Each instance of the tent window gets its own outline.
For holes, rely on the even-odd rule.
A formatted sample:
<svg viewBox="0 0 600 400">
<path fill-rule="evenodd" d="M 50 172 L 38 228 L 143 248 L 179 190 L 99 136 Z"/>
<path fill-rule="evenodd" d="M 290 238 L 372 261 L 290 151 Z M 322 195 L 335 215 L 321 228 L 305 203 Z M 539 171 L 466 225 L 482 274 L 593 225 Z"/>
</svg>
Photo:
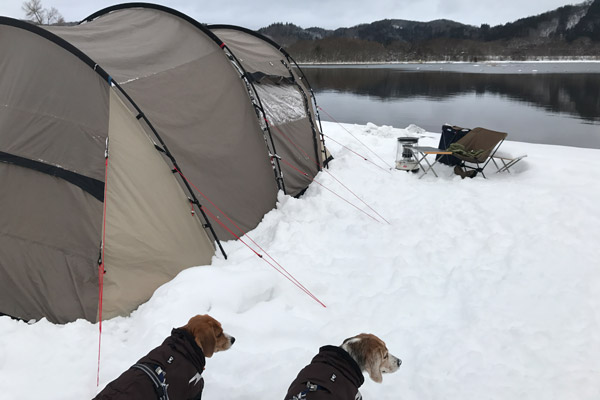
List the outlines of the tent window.
<svg viewBox="0 0 600 400">
<path fill-rule="evenodd" d="M 275 125 L 279 125 L 299 120 L 307 117 L 304 101 L 302 95 L 298 91 L 296 87 L 290 84 L 286 85 L 258 84 L 255 87 L 264 109 L 270 122 Z"/>
</svg>

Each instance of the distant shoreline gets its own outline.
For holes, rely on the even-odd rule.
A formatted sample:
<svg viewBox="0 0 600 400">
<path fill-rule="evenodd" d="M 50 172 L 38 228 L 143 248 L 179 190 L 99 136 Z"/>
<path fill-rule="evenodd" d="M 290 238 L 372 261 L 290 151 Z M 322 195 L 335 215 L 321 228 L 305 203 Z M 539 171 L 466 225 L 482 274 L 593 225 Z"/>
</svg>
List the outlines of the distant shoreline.
<svg viewBox="0 0 600 400">
<path fill-rule="evenodd" d="M 430 62 L 390 62 L 368 63 L 303 63 L 299 64 L 302 68 L 309 69 L 313 68 L 334 69 L 377 69 L 402 70 L 414 72 L 432 72 L 490 74 L 600 74 L 600 60 L 549 60 L 537 61 L 530 60 L 526 61 L 495 61 L 473 62 L 444 61 Z"/>
<path fill-rule="evenodd" d="M 407 61 L 369 62 L 298 62 L 298 65 L 302 66 L 325 65 L 402 65 L 407 64 L 411 65 L 416 64 L 477 64 L 481 65 L 496 64 L 514 64 L 537 63 L 541 64 L 546 63 L 553 63 L 557 64 L 564 63 L 600 63 L 600 57 L 593 57 L 595 58 L 583 59 L 553 59 L 531 60 L 488 60 L 479 62 L 467 61 Z"/>
</svg>

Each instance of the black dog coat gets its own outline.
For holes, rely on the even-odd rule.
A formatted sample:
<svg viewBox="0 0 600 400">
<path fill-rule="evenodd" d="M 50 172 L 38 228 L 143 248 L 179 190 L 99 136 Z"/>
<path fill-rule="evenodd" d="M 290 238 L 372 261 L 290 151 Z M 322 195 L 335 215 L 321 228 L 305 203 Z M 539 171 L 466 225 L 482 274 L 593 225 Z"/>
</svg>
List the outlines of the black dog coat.
<svg viewBox="0 0 600 400">
<path fill-rule="evenodd" d="M 358 389 L 364 382 L 364 377 L 358 364 L 347 352 L 340 347 L 334 346 L 323 346 L 317 355 L 312 359 L 311 363 L 301 370 L 296 378 L 289 387 L 285 400 L 358 400 L 363 398 Z"/>
<path fill-rule="evenodd" d="M 154 349 L 147 355 L 138 361 L 136 365 L 123 373 L 116 379 L 108 384 L 93 400 L 126 399 L 141 399 L 146 400 L 159 399 L 164 394 L 143 369 L 147 367 L 154 372 L 158 366 L 165 372 L 164 379 L 169 398 L 174 399 L 186 399 L 201 400 L 204 381 L 201 375 L 205 366 L 205 358 L 201 348 L 197 344 L 190 333 L 182 329 L 173 329 L 170 336 L 158 347 Z"/>
</svg>

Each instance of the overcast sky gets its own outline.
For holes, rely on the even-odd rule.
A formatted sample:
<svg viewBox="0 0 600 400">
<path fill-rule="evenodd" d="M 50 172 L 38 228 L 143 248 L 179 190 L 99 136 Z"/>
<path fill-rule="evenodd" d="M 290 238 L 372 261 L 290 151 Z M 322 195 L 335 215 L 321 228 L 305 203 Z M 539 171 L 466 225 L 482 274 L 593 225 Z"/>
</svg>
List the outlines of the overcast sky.
<svg viewBox="0 0 600 400">
<path fill-rule="evenodd" d="M 305 28 L 316 26 L 329 29 L 352 26 L 384 19 L 402 19 L 420 21 L 430 21 L 436 19 L 447 19 L 478 26 L 484 23 L 496 25 L 514 21 L 520 18 L 539 14 L 569 4 L 577 4 L 585 1 L 551 0 L 369 0 L 308 0 L 300 1 L 278 0 L 230 0 L 212 1 L 180 0 L 151 1 L 176 9 L 203 23 L 214 23 L 238 25 L 255 30 L 275 22 L 290 22 Z M 41 0 L 45 8 L 55 7 L 63 15 L 66 21 L 78 21 L 105 7 L 126 2 L 117 0 Z M 0 15 L 16 18 L 25 18 L 24 13 L 21 8 L 24 0 L 0 0 Z"/>
</svg>

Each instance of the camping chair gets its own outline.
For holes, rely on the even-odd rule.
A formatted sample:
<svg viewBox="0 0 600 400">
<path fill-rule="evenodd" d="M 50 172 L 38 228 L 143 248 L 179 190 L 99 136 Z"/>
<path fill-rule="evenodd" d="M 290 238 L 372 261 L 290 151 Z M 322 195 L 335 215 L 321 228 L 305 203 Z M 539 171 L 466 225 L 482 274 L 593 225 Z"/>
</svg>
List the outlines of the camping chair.
<svg viewBox="0 0 600 400">
<path fill-rule="evenodd" d="M 442 125 L 442 131 L 439 143 L 437 148 L 444 150 L 448 148 L 452 144 L 456 142 L 465 136 L 471 129 L 454 126 L 447 124 Z M 454 166 L 459 165 L 461 161 L 451 155 L 438 154 L 436 157 L 437 162 L 445 164 L 449 166 Z"/>
<path fill-rule="evenodd" d="M 507 136 L 507 133 L 494 131 L 479 127 L 473 129 L 449 148 L 453 153 L 454 156 L 461 160 L 461 163 L 455 167 L 455 172 L 463 177 L 467 176 L 474 177 L 478 172 L 485 178 L 483 171 Z"/>
</svg>

